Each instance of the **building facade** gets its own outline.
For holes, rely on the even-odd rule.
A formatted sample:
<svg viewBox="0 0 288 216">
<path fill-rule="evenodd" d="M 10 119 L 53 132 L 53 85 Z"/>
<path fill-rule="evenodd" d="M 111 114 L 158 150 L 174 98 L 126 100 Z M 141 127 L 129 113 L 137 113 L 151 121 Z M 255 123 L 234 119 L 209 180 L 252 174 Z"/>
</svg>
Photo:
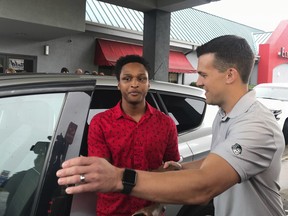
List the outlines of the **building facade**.
<svg viewBox="0 0 288 216">
<path fill-rule="evenodd" d="M 278 26 L 265 43 L 259 45 L 259 57 L 260 57 L 258 65 L 258 78 L 257 83 L 279 83 L 283 82 L 288 84 L 288 39 L 287 41 L 288 35 L 288 20 L 283 20 Z"/>
<path fill-rule="evenodd" d="M 143 29 L 144 17 L 142 12 L 124 8 L 95 0 L 86 0 L 86 23 L 77 22 L 72 24 L 67 21 L 73 17 L 71 14 L 61 16 L 61 10 L 52 12 L 62 20 L 59 29 L 64 29 L 65 33 L 49 36 L 49 25 L 38 38 L 36 33 L 27 36 L 21 33 L 20 29 L 13 35 L 0 34 L 0 73 L 4 72 L 5 68 L 12 67 L 19 71 L 46 73 L 59 73 L 62 67 L 67 67 L 71 73 L 80 68 L 84 71 L 102 71 L 109 75 L 113 73 L 113 62 L 117 58 L 128 51 L 132 54 L 141 54 L 141 48 L 143 44 Z M 235 34 L 246 38 L 254 52 L 258 57 L 249 83 L 254 84 L 264 82 L 276 82 L 283 81 L 287 82 L 287 57 L 288 43 L 286 39 L 288 34 L 287 22 L 282 22 L 269 39 L 261 44 L 256 43 L 255 35 L 266 34 L 263 31 L 190 8 L 182 10 L 171 13 L 170 50 L 169 58 L 168 71 L 168 81 L 188 85 L 197 80 L 197 58 L 195 52 L 196 47 L 220 35 L 229 34 Z M 77 10 L 76 6 L 70 11 L 78 17 L 84 17 Z M 47 13 L 45 17 L 57 27 L 57 18 L 51 19 Z M 22 10 L 20 18 L 31 22 L 32 16 L 26 17 Z M 99 45 L 99 41 L 107 41 L 109 46 Z M 108 49 L 113 44 L 117 51 Z M 112 54 L 117 54 L 113 61 L 110 60 Z M 83 1 L 79 0 L 79 4 L 83 7 Z M 42 22 L 41 29 L 45 29 L 45 25 Z M 140 48 L 135 52 L 134 47 Z M 129 48 L 122 48 L 127 44 Z M 154 73 L 158 73 L 156 68 Z"/>
</svg>

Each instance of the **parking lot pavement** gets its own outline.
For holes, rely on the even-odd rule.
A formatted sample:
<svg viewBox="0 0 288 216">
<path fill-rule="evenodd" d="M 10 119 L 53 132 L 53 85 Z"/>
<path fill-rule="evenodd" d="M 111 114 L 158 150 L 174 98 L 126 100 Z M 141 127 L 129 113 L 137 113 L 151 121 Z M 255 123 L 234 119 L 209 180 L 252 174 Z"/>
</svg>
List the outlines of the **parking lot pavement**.
<svg viewBox="0 0 288 216">
<path fill-rule="evenodd" d="M 288 167 L 288 145 L 287 145 L 284 152 L 282 159 L 282 169 L 281 171 L 280 178 L 279 182 L 281 187 L 281 191 L 280 191 L 283 203 L 284 208 L 286 212 L 286 215 L 288 215 L 288 171 L 287 173 Z"/>
</svg>

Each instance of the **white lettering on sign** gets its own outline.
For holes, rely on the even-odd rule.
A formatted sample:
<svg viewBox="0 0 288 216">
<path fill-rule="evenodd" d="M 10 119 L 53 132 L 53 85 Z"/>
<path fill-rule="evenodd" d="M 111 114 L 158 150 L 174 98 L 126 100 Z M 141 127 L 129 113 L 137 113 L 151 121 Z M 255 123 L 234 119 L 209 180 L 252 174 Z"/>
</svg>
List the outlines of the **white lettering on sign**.
<svg viewBox="0 0 288 216">
<path fill-rule="evenodd" d="M 282 57 L 283 58 L 288 58 L 288 51 L 285 51 L 285 47 L 281 47 L 280 52 L 278 52 L 278 56 Z"/>
</svg>

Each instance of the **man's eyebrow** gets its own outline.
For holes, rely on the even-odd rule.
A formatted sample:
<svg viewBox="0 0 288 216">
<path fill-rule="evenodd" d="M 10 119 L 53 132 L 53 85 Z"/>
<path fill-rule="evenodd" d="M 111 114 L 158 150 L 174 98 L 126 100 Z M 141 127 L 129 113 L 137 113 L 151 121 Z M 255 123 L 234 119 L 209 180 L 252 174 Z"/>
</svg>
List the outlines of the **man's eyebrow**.
<svg viewBox="0 0 288 216">
<path fill-rule="evenodd" d="M 129 71 L 123 71 L 123 73 L 122 71 L 123 75 L 127 75 L 132 76 L 132 73 Z M 143 71 L 140 72 L 136 75 L 139 76 L 145 76 L 146 75 L 146 71 L 141 72 Z"/>
<path fill-rule="evenodd" d="M 128 75 L 131 76 L 132 75 L 132 71 L 128 69 L 124 70 L 123 69 L 121 73 L 124 75 Z"/>
</svg>

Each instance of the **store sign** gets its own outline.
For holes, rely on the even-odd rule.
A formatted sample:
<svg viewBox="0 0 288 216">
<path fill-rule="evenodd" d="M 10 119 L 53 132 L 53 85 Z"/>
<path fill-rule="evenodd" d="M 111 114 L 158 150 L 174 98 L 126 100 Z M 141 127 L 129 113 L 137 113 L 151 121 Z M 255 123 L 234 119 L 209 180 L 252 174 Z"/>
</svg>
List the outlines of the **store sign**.
<svg viewBox="0 0 288 216">
<path fill-rule="evenodd" d="M 283 58 L 288 58 L 288 51 L 285 51 L 285 47 L 281 47 L 280 52 L 278 52 L 278 56 L 282 57 Z"/>
</svg>

